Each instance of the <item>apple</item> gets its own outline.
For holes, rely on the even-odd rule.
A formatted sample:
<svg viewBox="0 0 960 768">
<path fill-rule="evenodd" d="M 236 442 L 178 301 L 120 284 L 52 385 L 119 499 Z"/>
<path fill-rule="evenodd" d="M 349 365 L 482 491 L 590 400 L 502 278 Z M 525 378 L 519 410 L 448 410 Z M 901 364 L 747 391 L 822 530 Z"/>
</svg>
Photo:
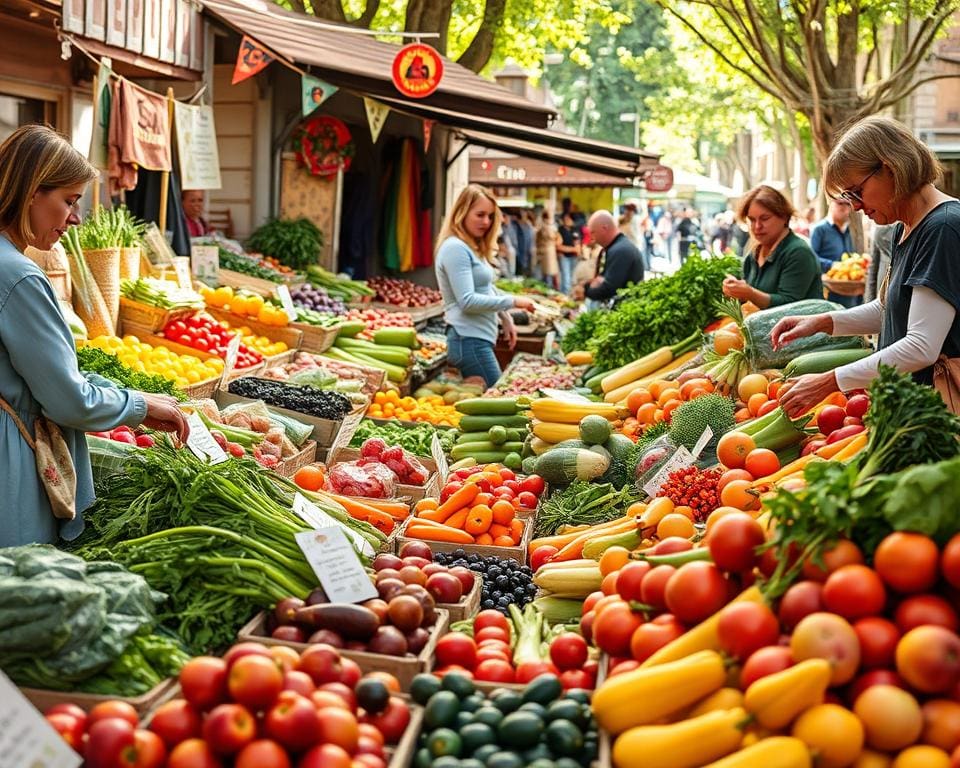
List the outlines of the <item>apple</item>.
<svg viewBox="0 0 960 768">
<path fill-rule="evenodd" d="M 417 584 L 423 586 L 427 583 L 427 577 L 418 565 L 405 565 L 399 572 L 400 579 L 407 584 Z"/>
<path fill-rule="evenodd" d="M 345 647 L 345 643 L 343 638 L 339 634 L 332 630 L 326 629 L 320 629 L 315 632 L 308 638 L 307 642 L 311 644 L 324 644 L 339 649 Z"/>
<path fill-rule="evenodd" d="M 334 707 L 350 711 L 349 706 L 340 695 L 328 691 L 318 690 L 309 696 L 315 707 L 319 710 L 329 707 Z"/>
<path fill-rule="evenodd" d="M 357 699 L 353 689 L 340 682 L 332 682 L 321 685 L 318 690 L 332 693 L 340 697 L 347 705 L 351 712 L 356 712 L 357 708 Z"/>
<path fill-rule="evenodd" d="M 316 690 L 316 686 L 310 676 L 304 672 L 297 670 L 289 670 L 284 674 L 283 681 L 283 691 L 292 691 L 304 696 L 308 697 Z"/>
<path fill-rule="evenodd" d="M 316 746 L 305 753 L 297 764 L 298 768 L 326 768 L 351 764 L 351 756 L 340 746 L 328 743 Z"/>
<path fill-rule="evenodd" d="M 860 644 L 855 630 L 843 617 L 827 612 L 817 612 L 808 615 L 801 619 L 794 629 L 790 641 L 790 648 L 793 659 L 796 663 L 813 658 L 821 658 L 830 662 L 832 673 L 830 686 L 843 685 L 854 678 L 860 663 Z"/>
<path fill-rule="evenodd" d="M 394 569 L 398 571 L 402 566 L 402 562 L 400 558 L 393 554 L 389 553 L 379 553 L 374 559 L 372 563 L 372 567 L 374 571 L 378 572 L 384 569 Z"/>
<path fill-rule="evenodd" d="M 61 714 L 67 714 L 72 716 L 81 722 L 85 731 L 88 717 L 87 712 L 78 705 L 71 703 L 62 702 L 52 706 L 45 711 L 44 715 Z"/>
<path fill-rule="evenodd" d="M 179 677 L 180 684 L 184 698 L 202 712 L 212 708 L 227 700 L 227 664 L 224 659 L 208 656 L 194 657 L 182 667 Z"/>
<path fill-rule="evenodd" d="M 476 579 L 476 574 L 471 570 L 463 566 L 455 566 L 449 569 L 449 573 L 459 579 L 462 585 L 462 594 L 469 594 L 474 587 Z"/>
<path fill-rule="evenodd" d="M 916 690 L 929 694 L 947 692 L 960 681 L 960 636 L 945 627 L 934 625 L 921 625 L 904 634 L 897 644 L 895 655 L 897 672 Z"/>
<path fill-rule="evenodd" d="M 200 738 L 192 738 L 180 743 L 171 751 L 166 768 L 223 768 L 223 765 L 208 743 Z"/>
<path fill-rule="evenodd" d="M 46 715 L 45 718 L 50 725 L 56 730 L 71 748 L 80 753 L 83 746 L 83 738 L 85 731 L 85 721 L 65 712 L 55 712 Z"/>
<path fill-rule="evenodd" d="M 457 576 L 449 573 L 434 573 L 428 577 L 425 585 L 428 591 L 434 598 L 437 603 L 455 603 L 459 602 L 463 594 L 463 584 Z"/>
<path fill-rule="evenodd" d="M 276 704 L 268 711 L 264 719 L 264 730 L 266 735 L 293 751 L 304 750 L 316 743 L 319 735 L 318 731 L 317 710 L 311 700 L 291 691 L 282 693 Z"/>
<path fill-rule="evenodd" d="M 290 647 L 282 645 L 270 646 L 270 657 L 282 672 L 282 674 L 295 668 L 299 660 L 300 655 L 299 652 Z"/>
<path fill-rule="evenodd" d="M 387 578 L 385 579 L 378 579 L 376 586 L 377 591 L 380 598 L 385 601 L 389 601 L 394 596 L 402 590 L 407 583 L 398 578 Z"/>
<path fill-rule="evenodd" d="M 409 556 L 402 558 L 403 567 L 414 567 L 418 569 L 421 569 L 431 563 L 431 559 L 417 556 Z"/>
<path fill-rule="evenodd" d="M 89 737 L 86 749 L 86 767 L 91 768 L 112 768 L 119 764 L 124 753 L 134 748 L 135 740 L 135 727 L 125 719 L 115 717 L 98 720 L 91 725 L 88 732 Z"/>
<path fill-rule="evenodd" d="M 286 751 L 281 745 L 269 739 L 259 739 L 247 745 L 236 757 L 233 768 L 292 768 L 291 760 Z"/>
<path fill-rule="evenodd" d="M 185 699 L 174 699 L 160 705 L 154 713 L 149 725 L 149 729 L 158 735 L 169 749 L 188 739 L 200 736 L 202 723 L 200 712 Z"/>
<path fill-rule="evenodd" d="M 377 571 L 375 579 L 378 585 L 382 580 L 391 579 L 400 579 L 400 570 L 405 566 L 399 559 L 396 567 L 386 567 L 378 571 Z"/>
<path fill-rule="evenodd" d="M 317 686 L 321 686 L 327 683 L 338 681 L 342 673 L 342 663 L 341 658 L 336 648 L 325 644 L 310 645 L 302 654 L 298 664 L 297 669 L 308 674 Z"/>
<path fill-rule="evenodd" d="M 429 577 L 437 573 L 449 573 L 447 566 L 433 562 L 422 567 L 422 572 Z"/>
<path fill-rule="evenodd" d="M 408 557 L 417 557 L 425 559 L 429 562 L 433 560 L 433 553 L 429 546 L 425 542 L 419 541 L 411 541 L 404 543 L 399 552 L 400 559 Z"/>
<path fill-rule="evenodd" d="M 86 718 L 86 725 L 88 729 L 96 722 L 103 719 L 118 718 L 125 720 L 135 728 L 139 725 L 139 715 L 134 707 L 126 702 L 114 700 L 97 703 L 90 711 Z"/>
<path fill-rule="evenodd" d="M 307 641 L 307 636 L 299 626 L 287 625 L 282 625 L 275 628 L 271 633 L 271 637 L 280 640 L 291 642 L 303 643 Z"/>
<path fill-rule="evenodd" d="M 248 707 L 255 712 L 266 709 L 274 703 L 283 686 L 283 673 L 271 657 L 253 654 L 239 658 L 230 667 L 228 675 L 228 689 L 231 696 L 235 701 Z"/>
<path fill-rule="evenodd" d="M 242 642 L 232 646 L 226 653 L 223 658 L 227 665 L 228 669 L 238 660 L 244 656 L 251 655 L 269 656 L 269 650 L 265 645 L 255 642 Z"/>
<path fill-rule="evenodd" d="M 238 752 L 256 737 L 257 730 L 256 721 L 250 711 L 241 704 L 228 703 L 219 705 L 208 714 L 202 728 L 203 739 L 218 755 L 232 755 Z"/>
</svg>

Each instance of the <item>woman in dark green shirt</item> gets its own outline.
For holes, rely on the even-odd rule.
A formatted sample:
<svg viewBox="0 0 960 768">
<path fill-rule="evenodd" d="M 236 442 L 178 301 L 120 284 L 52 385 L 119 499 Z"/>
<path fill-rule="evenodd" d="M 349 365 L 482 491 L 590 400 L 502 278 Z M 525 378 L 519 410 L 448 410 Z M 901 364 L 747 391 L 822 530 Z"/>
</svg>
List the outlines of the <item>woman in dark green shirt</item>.
<svg viewBox="0 0 960 768">
<path fill-rule="evenodd" d="M 808 243 L 790 230 L 789 223 L 794 213 L 793 206 L 778 190 L 766 185 L 760 185 L 749 191 L 742 200 L 737 217 L 749 224 L 753 249 L 743 260 L 743 280 L 729 276 L 723 281 L 723 295 L 745 301 L 749 301 L 762 309 L 806 299 L 823 298 L 820 265 Z"/>
</svg>

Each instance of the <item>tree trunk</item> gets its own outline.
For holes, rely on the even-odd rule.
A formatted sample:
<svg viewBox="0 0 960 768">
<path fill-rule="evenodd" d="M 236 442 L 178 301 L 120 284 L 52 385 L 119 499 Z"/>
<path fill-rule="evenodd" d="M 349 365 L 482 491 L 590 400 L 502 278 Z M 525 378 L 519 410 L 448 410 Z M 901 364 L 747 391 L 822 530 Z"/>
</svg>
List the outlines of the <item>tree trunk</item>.
<svg viewBox="0 0 960 768">
<path fill-rule="evenodd" d="M 341 23 L 346 23 L 347 19 L 342 6 L 340 0 L 305 0 L 311 7 L 314 15 L 319 18 Z"/>
<path fill-rule="evenodd" d="M 460 64 L 475 72 L 479 72 L 488 62 L 493 51 L 496 33 L 501 25 L 506 6 L 506 0 L 486 0 L 483 19 L 480 27 L 476 35 L 467 48 L 458 60 Z"/>
<path fill-rule="evenodd" d="M 446 54 L 449 25 L 452 11 L 452 0 L 408 0 L 405 19 L 405 32 L 422 32 L 437 33 L 439 37 L 428 41 L 442 54 Z"/>
</svg>

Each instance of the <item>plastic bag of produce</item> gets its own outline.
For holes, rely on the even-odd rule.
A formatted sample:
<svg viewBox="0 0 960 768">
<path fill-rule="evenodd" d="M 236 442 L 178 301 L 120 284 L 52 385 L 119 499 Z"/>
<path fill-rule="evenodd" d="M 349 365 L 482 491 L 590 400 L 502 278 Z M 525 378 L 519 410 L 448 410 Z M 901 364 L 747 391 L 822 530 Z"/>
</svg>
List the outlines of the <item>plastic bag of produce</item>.
<svg viewBox="0 0 960 768">
<path fill-rule="evenodd" d="M 860 348 L 865 346 L 863 336 L 832 337 L 825 333 L 818 333 L 811 336 L 793 341 L 778 350 L 773 349 L 771 338 L 771 331 L 778 321 L 791 315 L 812 315 L 841 310 L 841 306 L 832 302 L 816 299 L 808 299 L 755 312 L 745 319 L 744 327 L 749 337 L 749 344 L 751 352 L 751 363 L 755 371 L 770 368 L 780 368 L 799 355 L 813 351 Z"/>
<path fill-rule="evenodd" d="M 321 368 L 320 367 L 302 370 L 294 373 L 288 378 L 288 382 L 300 386 L 310 386 L 319 389 L 337 389 L 338 378 L 333 374 Z"/>
<path fill-rule="evenodd" d="M 635 470 L 636 484 L 641 490 L 656 474 L 676 452 L 677 447 L 668 435 L 662 435 L 645 448 L 640 456 Z"/>
<path fill-rule="evenodd" d="M 329 468 L 326 481 L 329 490 L 342 495 L 355 496 L 363 496 L 373 498 L 390 498 L 394 496 L 396 491 L 396 475 L 385 465 L 378 462 L 362 464 L 358 462 L 345 462 L 336 464 Z"/>
<path fill-rule="evenodd" d="M 245 414 L 251 417 L 251 429 L 253 418 L 262 418 L 267 420 L 271 426 L 281 428 L 292 443 L 298 447 L 302 446 L 313 432 L 313 425 L 302 423 L 294 419 L 270 410 L 261 401 L 251 403 L 234 404 L 223 409 L 222 416 L 229 423 L 236 426 L 243 426 L 239 424 L 234 424 L 233 417 L 239 414 Z"/>
</svg>

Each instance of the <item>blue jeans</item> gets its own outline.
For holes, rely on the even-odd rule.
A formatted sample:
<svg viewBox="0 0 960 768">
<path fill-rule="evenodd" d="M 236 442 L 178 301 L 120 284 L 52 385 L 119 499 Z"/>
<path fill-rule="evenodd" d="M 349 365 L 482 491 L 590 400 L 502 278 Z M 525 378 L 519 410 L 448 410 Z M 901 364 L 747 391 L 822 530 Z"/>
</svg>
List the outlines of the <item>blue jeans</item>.
<svg viewBox="0 0 960 768">
<path fill-rule="evenodd" d="M 575 256 L 560 255 L 560 291 L 568 295 L 572 287 L 573 275 L 577 264 L 578 258 Z"/>
<path fill-rule="evenodd" d="M 484 339 L 460 336 L 452 327 L 447 330 L 448 358 L 448 363 L 459 370 L 463 377 L 479 376 L 483 378 L 486 386 L 491 387 L 500 377 L 502 372 L 494 353 L 494 345 Z"/>
</svg>

